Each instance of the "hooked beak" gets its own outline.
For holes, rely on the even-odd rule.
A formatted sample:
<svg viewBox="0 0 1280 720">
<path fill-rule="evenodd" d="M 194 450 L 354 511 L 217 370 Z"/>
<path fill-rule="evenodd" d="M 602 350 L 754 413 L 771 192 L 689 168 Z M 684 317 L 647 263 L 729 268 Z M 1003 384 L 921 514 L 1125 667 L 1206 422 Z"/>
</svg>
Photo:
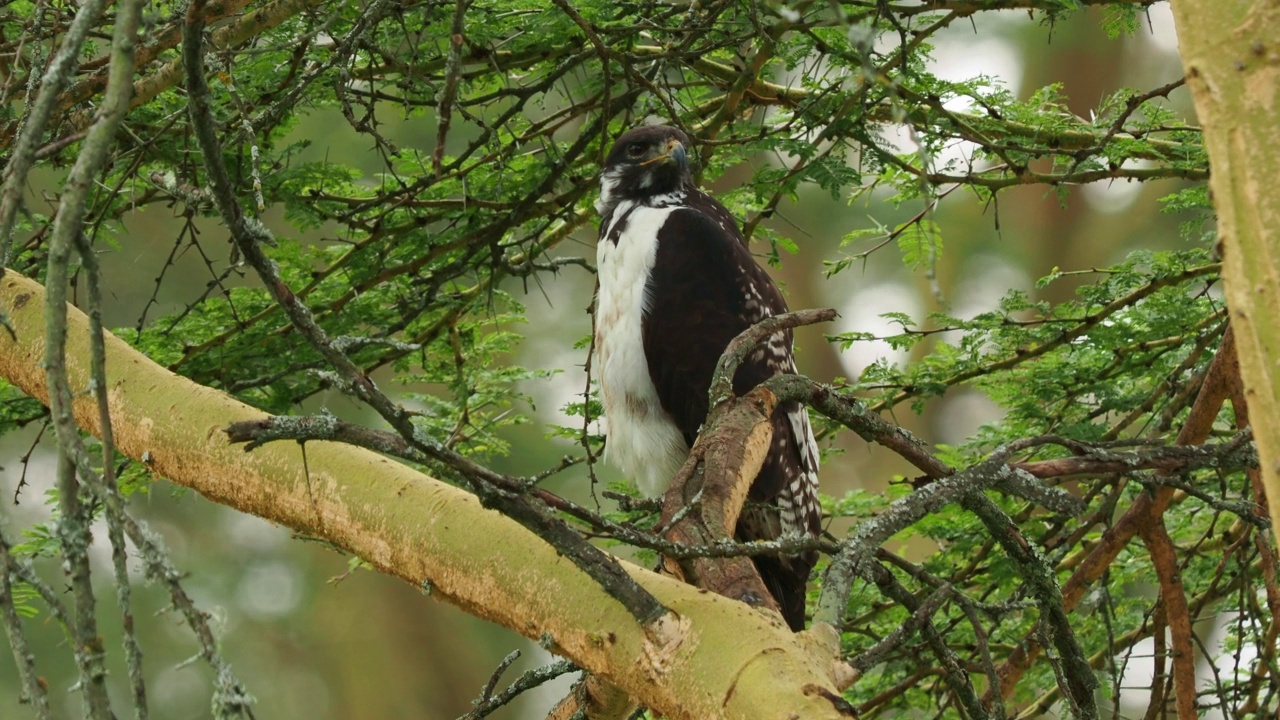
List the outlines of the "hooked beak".
<svg viewBox="0 0 1280 720">
<path fill-rule="evenodd" d="M 663 156 L 664 160 L 673 161 L 677 164 L 682 172 L 686 170 L 688 163 L 686 151 L 683 145 L 680 141 L 673 138 L 668 142 Z"/>
<path fill-rule="evenodd" d="M 685 148 L 679 140 L 673 138 L 669 141 L 661 154 L 649 160 L 643 161 L 640 165 L 648 165 L 656 163 L 661 163 L 674 162 L 682 173 L 687 171 L 688 167 L 688 160 Z"/>
</svg>

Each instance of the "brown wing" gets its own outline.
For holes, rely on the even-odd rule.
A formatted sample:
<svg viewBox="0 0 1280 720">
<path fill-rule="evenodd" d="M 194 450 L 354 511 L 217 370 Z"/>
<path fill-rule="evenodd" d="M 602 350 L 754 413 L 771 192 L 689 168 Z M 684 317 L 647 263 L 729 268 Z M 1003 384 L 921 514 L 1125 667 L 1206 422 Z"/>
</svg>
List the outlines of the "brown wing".
<svg viewBox="0 0 1280 720">
<path fill-rule="evenodd" d="M 689 202 L 693 207 L 673 210 L 658 231 L 658 249 L 646 289 L 648 311 L 642 323 L 644 351 L 660 401 L 691 445 L 708 414 L 708 389 L 717 361 L 730 340 L 758 320 L 787 310 L 781 293 L 751 255 L 728 210 L 704 194 L 693 190 Z M 806 413 L 802 427 L 795 419 L 806 410 L 791 402 L 780 406 L 774 416 L 774 445 L 750 491 L 749 505 L 739 522 L 736 535 L 743 541 L 775 539 L 786 531 L 801 534 L 817 534 L 819 518 L 816 505 L 816 452 L 812 452 Z M 817 554 L 789 557 L 758 557 L 754 561 L 792 629 L 803 629 L 806 585 Z M 780 372 L 794 372 L 790 332 L 777 335 L 743 362 L 734 379 L 734 391 L 741 394 Z"/>
</svg>

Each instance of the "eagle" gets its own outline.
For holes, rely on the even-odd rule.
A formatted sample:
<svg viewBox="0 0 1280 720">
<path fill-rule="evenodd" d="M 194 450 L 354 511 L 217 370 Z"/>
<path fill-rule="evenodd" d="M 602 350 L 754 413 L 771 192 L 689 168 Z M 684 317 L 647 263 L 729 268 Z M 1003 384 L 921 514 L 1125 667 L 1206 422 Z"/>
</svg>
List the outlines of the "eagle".
<svg viewBox="0 0 1280 720">
<path fill-rule="evenodd" d="M 626 132 L 616 141 L 602 168 L 597 209 L 601 218 L 597 250 L 598 290 L 594 341 L 596 364 L 606 423 L 605 459 L 633 478 L 646 496 L 660 496 L 685 460 L 709 411 L 708 391 L 718 360 L 732 338 L 762 319 L 788 311 L 781 292 L 753 256 L 731 212 L 693 183 L 688 162 L 689 137 L 678 128 L 646 125 Z M 806 407 L 796 402 L 780 403 L 772 416 L 773 440 L 736 528 L 739 541 L 771 540 L 786 536 L 816 536 L 820 529 L 820 507 L 817 498 L 819 458 Z M 790 556 L 756 556 L 754 563 L 792 630 L 804 629 L 806 584 L 817 557 L 814 552 Z M 796 372 L 791 331 L 775 333 L 744 360 L 734 376 L 734 392 L 740 395 L 777 374 Z"/>
</svg>

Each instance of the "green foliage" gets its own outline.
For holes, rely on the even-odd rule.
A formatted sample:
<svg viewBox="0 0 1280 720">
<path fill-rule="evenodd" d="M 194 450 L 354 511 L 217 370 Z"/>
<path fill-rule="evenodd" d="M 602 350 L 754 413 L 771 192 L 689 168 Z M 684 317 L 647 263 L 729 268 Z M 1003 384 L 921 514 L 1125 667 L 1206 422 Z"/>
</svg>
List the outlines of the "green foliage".
<svg viewBox="0 0 1280 720">
<path fill-rule="evenodd" d="M 56 517 L 54 521 L 33 525 L 23 530 L 23 541 L 13 546 L 13 552 L 16 557 L 25 558 L 57 558 L 61 552 L 61 543 L 56 530 L 52 523 L 56 521 Z M 56 496 L 55 491 L 49 491 L 46 501 L 50 504 L 56 503 Z"/>
<path fill-rule="evenodd" d="M 613 137 L 655 115 L 696 137 L 698 178 L 745 224 L 754 251 L 768 264 L 824 262 L 827 276 L 866 273 L 877 250 L 894 244 L 904 276 L 931 279 L 941 260 L 972 246 L 945 214 L 969 198 L 998 215 L 1015 188 L 1029 184 L 1064 206 L 1084 183 L 1159 182 L 1163 210 L 1184 220 L 1177 250 L 1139 250 L 1054 268 L 1030 289 L 1007 289 L 993 305 L 971 312 L 883 313 L 895 330 L 886 335 L 858 329 L 830 336 L 838 350 L 878 339 L 907 359 L 881 358 L 838 388 L 891 418 L 902 405 L 925 414 L 962 393 L 979 394 L 1000 412 L 970 436 L 933 449 L 942 461 L 963 468 L 1012 441 L 1049 434 L 1082 441 L 1167 441 L 1177 430 L 1225 330 L 1203 141 L 1166 88 L 1110 89 L 1086 112 L 1074 110 L 1062 81 L 1020 90 L 988 74 L 956 79 L 930 59 L 942 32 L 1003 3 L 844 3 L 836 4 L 571 2 L 586 27 L 560 9 L 527 0 L 476 0 L 467 6 L 458 58 L 451 57 L 454 4 L 320 3 L 210 55 L 215 110 L 241 208 L 270 225 L 279 242 L 266 250 L 288 288 L 357 365 L 413 413 L 414 428 L 440 444 L 518 475 L 537 473 L 551 455 L 600 456 L 599 397 L 579 387 L 562 409 L 571 421 L 518 436 L 546 438 L 549 449 L 513 447 L 511 428 L 538 420 L 530 388 L 568 369 L 528 363 L 524 338 L 545 332 L 527 324 L 520 298 L 568 280 L 589 285 L 595 175 Z M 133 108 L 87 207 L 86 235 L 105 256 L 166 257 L 145 310 L 122 337 L 171 370 L 278 415 L 344 408 L 329 369 L 228 247 L 188 125 L 188 93 L 162 77 L 179 52 L 162 31 L 178 31 L 177 8 L 153 6 L 151 44 L 137 77 L 157 92 Z M 976 648 L 984 641 L 998 664 L 1031 641 L 1041 618 L 1018 569 L 976 516 L 949 505 L 892 537 L 879 561 L 918 598 L 949 582 L 969 605 L 948 601 L 931 622 L 970 669 L 986 661 Z M 1257 580 L 1258 551 L 1221 506 L 1190 496 L 1164 518 L 1178 549 L 1182 581 L 1203 617 L 1230 610 L 1241 618 L 1224 647 L 1260 645 L 1267 625 L 1239 589 Z M 1152 476 L 1137 472 L 1074 478 L 1068 486 L 1089 508 L 1074 518 L 991 493 L 1066 581 L 1084 549 L 1095 545 L 1108 522 L 1148 489 Z M 1086 654 L 1118 657 L 1152 631 L 1151 558 L 1137 541 L 1127 546 L 1072 618 Z M 955 713 L 956 701 L 927 645 L 915 634 L 847 692 L 867 716 Z M 62 27 L 32 32 L 36 3 L 19 0 L 0 12 L 2 38 L 31 37 L 20 63 L 6 62 L 5 138 L 16 136 L 32 68 L 43 68 Z M 855 583 L 842 645 L 854 657 L 899 627 L 910 613 L 871 583 Z M 42 157 L 48 177 L 60 177 L 82 147 L 77 129 L 100 106 L 92 66 L 76 78 Z M 842 219 L 837 250 L 795 229 L 787 213 L 814 198 L 840 206 L 866 202 L 869 228 Z M 823 501 L 838 534 L 910 493 L 916 478 L 897 478 L 885 492 L 854 491 Z M 32 202 L 19 218 L 16 268 L 37 276 L 47 259 L 48 209 Z M 12 432 L 46 416 L 40 404 L 0 382 L 0 432 Z M 1198 471 L 1184 479 L 1225 501 L 1254 501 L 1244 473 Z M 1093 21 L 1120 43 L 1140 26 L 1140 4 L 1107 2 Z M 1041 658 L 1018 684 L 1015 701 L 1029 704 L 1057 686 L 1052 665 Z M 16 555 L 52 559 L 63 549 L 51 524 L 28 527 Z M 1086 15 L 1079 0 L 1041 0 L 1023 5 L 1045 26 Z M 119 484 L 126 495 L 148 491 L 152 477 L 146 462 L 124 465 Z M 653 512 L 600 503 L 607 520 L 651 528 Z M 827 459 L 839 453 L 840 423 L 815 416 Z M 29 587 L 17 585 L 17 608 L 29 617 L 39 604 Z M 1024 462 L 1067 456 L 1058 445 L 1019 454 Z M 981 639 L 966 610 L 981 615 L 990 634 Z M 102 52 L 101 40 L 81 53 L 88 65 Z M 980 693 L 989 681 L 984 670 L 969 673 Z M 1118 678 L 1106 677 L 1103 692 L 1119 693 Z M 574 345 L 584 363 L 590 338 Z M 1215 430 L 1231 432 L 1229 412 Z"/>
<path fill-rule="evenodd" d="M 1139 29 L 1139 6 L 1124 4 L 1122 5 L 1110 5 L 1103 8 L 1103 21 L 1102 26 L 1109 38 L 1115 39 L 1121 35 L 1131 35 Z"/>
<path fill-rule="evenodd" d="M 502 327 L 522 322 L 521 307 L 501 294 L 496 294 L 494 300 L 512 304 L 513 313 L 460 322 L 448 328 L 433 345 L 421 350 L 419 368 L 397 374 L 397 382 L 424 386 L 441 382 L 447 389 L 447 394 L 409 392 L 405 398 L 421 404 L 424 409 L 415 424 L 432 438 L 448 438 L 445 443 L 467 454 L 486 456 L 508 453 L 510 447 L 498 432 L 501 428 L 526 422 L 528 418 L 516 408 L 531 402 L 527 395 L 519 391 L 518 383 L 549 378 L 555 371 L 525 369 L 507 362 L 507 357 L 521 340 L 521 335 Z M 397 365 L 410 365 L 406 358 Z"/>
<path fill-rule="evenodd" d="M 918 360 L 901 367 L 885 361 L 872 364 L 852 387 L 865 391 L 875 407 L 890 408 L 907 401 L 919 413 L 931 400 L 964 385 L 978 389 L 1003 409 L 1003 420 L 987 424 L 961 447 L 937 447 L 940 458 L 958 468 L 971 464 L 997 446 L 1017 439 L 1051 434 L 1091 441 L 1162 434 L 1185 416 L 1187 399 L 1170 392 L 1184 377 L 1206 369 L 1226 321 L 1221 303 L 1205 291 L 1217 281 L 1217 269 L 1204 249 L 1171 252 L 1136 251 L 1122 264 L 1087 274 L 1095 281 L 1078 285 L 1075 299 L 1052 305 L 1011 291 L 995 310 L 964 319 L 934 312 L 925 329 L 903 313 L 887 314 L 903 331 L 886 337 L 849 332 L 832 338 L 843 344 L 880 338 L 903 350 L 928 345 Z M 937 548 L 921 564 L 926 572 L 954 583 L 969 583 L 983 597 L 1020 598 L 1024 581 L 1017 567 L 996 549 L 976 516 L 948 511 L 929 515 L 885 544 L 888 551 L 916 537 Z M 1106 647 L 1114 627 L 1135 627 L 1150 613 L 1146 594 L 1155 571 L 1141 547 L 1125 550 L 1108 573 L 1105 596 L 1090 600 L 1090 613 L 1107 613 L 1110 624 L 1083 621 L 1075 632 L 1085 648 Z M 1191 498 L 1166 520 L 1171 535 L 1210 543 L 1231 522 L 1220 511 Z M 863 587 L 849 601 L 861 614 L 854 623 L 870 638 L 882 637 L 904 621 L 903 609 L 883 603 L 875 587 Z M 1072 518 L 1048 516 L 1037 522 L 1036 542 L 1059 564 L 1078 549 L 1059 540 L 1072 535 L 1093 543 L 1101 532 Z M 1223 568 L 1219 560 L 1201 551 L 1187 555 L 1181 578 L 1190 596 L 1215 595 Z M 901 483 L 884 494 L 851 493 L 830 507 L 833 517 L 870 518 L 907 491 Z M 1114 485 L 1114 477 L 1087 478 L 1081 494 L 1098 502 L 1106 496 L 1125 508 L 1148 490 L 1138 483 Z M 856 686 L 855 697 L 863 702 L 894 686 L 913 665 L 905 657 L 880 668 Z M 987 641 L 993 645 L 1015 644 L 1032 631 L 1039 615 L 1028 609 L 1004 615 Z M 1245 474 L 1207 471 L 1188 480 L 1195 486 L 1219 485 L 1225 497 L 1248 498 L 1251 493 Z M 1054 686 L 1052 670 L 1039 666 L 1020 685 L 1016 699 L 1027 703 Z M 972 626 L 957 619 L 934 618 L 954 648 L 973 644 Z M 1002 501 L 1011 517 L 1030 517 L 1035 507 L 1009 499 Z M 1037 284 L 1040 289 L 1081 276 L 1056 270 Z M 851 655 L 871 646 L 861 633 L 845 637 Z M 1029 456 L 1033 458 L 1061 457 L 1057 447 Z M 909 585 L 917 579 L 900 572 L 900 581 Z M 924 701 L 907 699 L 903 708 Z"/>
<path fill-rule="evenodd" d="M 937 222 L 927 218 L 908 223 L 895 231 L 898 246 L 902 253 L 903 263 L 913 271 L 923 270 L 931 265 L 942 251 L 942 242 L 941 231 Z"/>
<path fill-rule="evenodd" d="M 932 328 L 919 329 L 914 319 L 898 312 L 882 315 L 903 327 L 903 332 L 882 337 L 860 331 L 831 336 L 845 348 L 855 342 L 880 339 L 899 349 L 909 349 L 944 332 L 959 339 L 932 342 L 924 359 L 903 368 L 883 361 L 871 365 L 852 387 L 869 390 L 875 407 L 889 407 L 909 399 L 918 413 L 928 401 L 963 383 L 974 383 L 1008 411 L 1007 419 L 1026 421 L 1011 427 L 1010 438 L 1085 428 L 1101 415 L 1133 409 L 1161 386 L 1166 376 L 1176 370 L 1182 352 L 1199 340 L 1199 332 L 1222 327 L 1221 305 L 1200 290 L 1216 279 L 1217 268 L 1202 249 L 1177 252 L 1136 252 L 1124 263 L 1095 273 L 1099 282 L 1079 286 L 1077 299 L 1055 305 L 1034 301 L 1018 290 L 1007 294 L 997 309 L 965 319 L 934 312 L 929 318 Z M 1056 271 L 1038 284 L 1042 288 L 1064 276 Z"/>
<path fill-rule="evenodd" d="M 36 618 L 41 611 L 36 603 L 40 600 L 38 592 L 28 584 L 23 582 L 17 582 L 11 588 L 12 599 L 16 613 L 21 617 L 28 618 Z"/>
</svg>

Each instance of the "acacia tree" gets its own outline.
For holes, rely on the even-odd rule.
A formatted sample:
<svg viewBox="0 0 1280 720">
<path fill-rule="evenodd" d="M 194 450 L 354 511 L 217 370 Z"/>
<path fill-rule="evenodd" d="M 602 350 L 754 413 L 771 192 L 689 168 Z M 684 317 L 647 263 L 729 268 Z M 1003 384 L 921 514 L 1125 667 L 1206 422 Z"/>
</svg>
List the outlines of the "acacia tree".
<svg viewBox="0 0 1280 720">
<path fill-rule="evenodd" d="M 58 442 L 56 520 L 0 537 L 0 610 L 27 702 L 36 718 L 52 713 L 23 615 L 46 614 L 67 633 L 87 717 L 112 717 L 99 616 L 122 613 L 129 702 L 145 718 L 149 674 L 132 624 L 130 564 L 162 584 L 214 672 L 214 715 L 249 716 L 250 692 L 222 658 L 207 615 L 191 600 L 158 537 L 132 516 L 128 492 L 163 479 L 322 540 L 470 612 L 537 639 L 569 661 L 524 675 L 504 694 L 487 689 L 471 717 L 484 717 L 522 690 L 576 667 L 589 674 L 556 713 L 622 718 L 639 706 L 671 718 L 866 716 L 909 708 L 987 718 L 1056 710 L 1087 718 L 1120 706 L 1124 663 L 1143 640 L 1155 640 L 1150 706 L 1188 719 L 1210 704 L 1228 713 L 1270 712 L 1279 705 L 1274 654 L 1275 558 L 1245 403 L 1227 312 L 1214 293 L 1223 272 L 1200 222 L 1211 213 L 1202 131 L 1163 102 L 1185 83 L 1114 92 L 1082 119 L 1052 85 L 1020 98 L 990 77 L 947 82 L 929 69 L 930 41 L 947 28 L 996 9 L 1019 8 L 1050 24 L 1085 5 L 1102 5 L 1110 32 L 1133 32 L 1148 2 L 1048 0 L 673 5 L 491 2 L 196 2 L 186 5 L 12 3 L 3 11 L 6 174 L 0 213 L 3 258 L 0 419 L 6 429 L 46 422 Z M 895 317 L 904 329 L 887 340 L 915 354 L 910 364 L 875 363 L 858 378 L 825 384 L 800 376 L 778 378 L 738 399 L 713 389 L 717 406 L 667 502 L 695 498 L 680 524 L 655 528 L 656 507 L 624 496 L 611 506 L 583 506 L 544 488 L 549 478 L 601 455 L 590 392 L 566 409 L 581 425 L 553 430 L 570 454 L 561 464 L 495 471 L 521 382 L 549 371 L 509 363 L 522 308 L 509 289 L 592 268 L 566 241 L 591 227 L 594 175 L 612 137 L 656 114 L 695 136 L 702 182 L 735 177 L 721 196 L 768 261 L 806 244 L 769 220 L 811 186 L 841 198 L 877 192 L 915 214 L 875 232 L 850 231 L 828 274 L 853 273 L 872 248 L 896 244 L 910 268 L 927 277 L 944 254 L 936 211 L 967 192 L 993 207 L 1016 186 L 1039 185 L 1059 194 L 1096 181 L 1169 181 L 1166 205 L 1193 218 L 1181 250 L 1139 250 L 1112 267 L 1054 270 L 1041 285 L 1079 281 L 1073 297 L 1055 303 L 1012 290 L 994 308 L 968 316 Z M 835 530 L 819 540 L 736 545 L 727 533 L 769 439 L 764 417 L 779 398 L 807 402 L 830 441 L 850 432 L 904 457 L 916 474 L 882 494 L 855 491 L 827 501 Z M 113 335 L 104 331 L 101 253 L 138 244 L 130 223 L 151 206 L 172 207 L 180 223 L 172 248 L 200 252 L 210 278 L 175 311 Z M 661 554 L 673 573 L 735 598 L 745 555 L 821 550 L 808 631 L 792 636 L 775 616 L 617 560 L 597 537 Z M 967 388 L 987 394 L 1004 412 L 961 445 L 933 449 L 894 423 L 895 414 Z M 342 119 L 377 155 L 374 175 L 312 156 L 290 128 L 316 114 Z M 103 609 L 87 552 L 95 519 L 107 526 L 118 608 Z M 298 409 L 337 391 L 377 415 L 370 425 Z M 431 119 L 435 136 L 421 148 L 396 145 L 385 127 L 403 115 Z M 35 203 L 28 184 L 40 164 L 60 177 L 55 203 Z M 1232 612 L 1215 646 L 1194 623 Z M 922 537 L 930 552 L 906 558 L 886 542 Z M 854 331 L 830 336 L 838 348 L 878 337 Z M 56 554 L 64 562 L 47 573 L 31 561 Z"/>
</svg>

